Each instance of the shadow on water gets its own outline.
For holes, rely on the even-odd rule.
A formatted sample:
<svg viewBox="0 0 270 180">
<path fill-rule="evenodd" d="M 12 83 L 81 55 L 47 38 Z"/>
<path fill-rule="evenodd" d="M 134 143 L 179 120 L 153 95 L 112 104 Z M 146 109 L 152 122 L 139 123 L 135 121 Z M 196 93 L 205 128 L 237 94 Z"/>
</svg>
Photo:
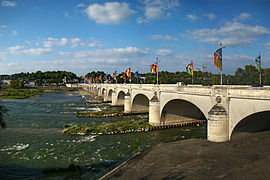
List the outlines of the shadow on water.
<svg viewBox="0 0 270 180">
<path fill-rule="evenodd" d="M 69 179 L 81 179 L 85 178 L 90 179 L 97 179 L 99 178 L 119 165 L 120 161 L 112 160 L 105 160 L 105 161 L 85 166 L 81 166 L 72 164 L 70 165 L 66 168 L 49 168 L 45 169 L 39 168 L 30 168 L 18 166 L 14 166 L 10 165 L 6 166 L 0 165 L 0 176 L 1 180 L 25 179 L 36 179 L 47 180 L 52 179 L 56 180 Z"/>
</svg>

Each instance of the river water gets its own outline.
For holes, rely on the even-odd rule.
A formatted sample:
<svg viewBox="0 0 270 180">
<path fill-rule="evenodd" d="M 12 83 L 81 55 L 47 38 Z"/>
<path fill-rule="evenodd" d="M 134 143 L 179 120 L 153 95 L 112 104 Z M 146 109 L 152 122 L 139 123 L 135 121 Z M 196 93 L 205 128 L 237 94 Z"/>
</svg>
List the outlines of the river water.
<svg viewBox="0 0 270 180">
<path fill-rule="evenodd" d="M 34 179 L 38 178 L 45 179 L 83 178 L 92 179 L 96 179 L 123 161 L 131 156 L 140 149 L 158 144 L 191 138 L 206 138 L 206 125 L 184 127 L 147 132 L 112 135 L 88 136 L 73 136 L 60 133 L 65 123 L 75 123 L 79 124 L 88 123 L 102 123 L 112 121 L 130 119 L 148 119 L 148 115 L 142 115 L 126 117 L 104 118 L 80 118 L 76 117 L 76 112 L 100 111 L 96 104 L 89 104 L 81 100 L 81 96 L 76 92 L 72 92 L 72 97 L 69 92 L 48 92 L 39 97 L 20 100 L 1 100 L 1 102 L 9 111 L 5 118 L 7 125 L 7 129 L 0 131 L 0 179 Z M 83 172 L 79 174 L 70 170 L 60 169 L 69 167 L 71 164 L 80 166 Z"/>
</svg>

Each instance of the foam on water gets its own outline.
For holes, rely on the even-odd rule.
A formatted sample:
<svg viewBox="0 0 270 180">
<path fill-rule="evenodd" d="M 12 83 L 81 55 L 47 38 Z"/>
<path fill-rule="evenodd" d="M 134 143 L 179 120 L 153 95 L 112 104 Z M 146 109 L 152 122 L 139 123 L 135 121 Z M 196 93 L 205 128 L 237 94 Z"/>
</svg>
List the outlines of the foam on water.
<svg viewBox="0 0 270 180">
<path fill-rule="evenodd" d="M 0 151 L 20 151 L 26 149 L 31 145 L 28 144 L 18 143 L 15 145 L 11 146 L 7 147 L 9 146 L 4 146 L 4 148 L 0 149 Z"/>
<path fill-rule="evenodd" d="M 81 140 L 81 142 L 88 142 L 86 141 L 91 142 L 92 142 L 96 140 L 96 137 L 99 135 L 93 135 L 91 136 L 84 136 Z"/>
</svg>

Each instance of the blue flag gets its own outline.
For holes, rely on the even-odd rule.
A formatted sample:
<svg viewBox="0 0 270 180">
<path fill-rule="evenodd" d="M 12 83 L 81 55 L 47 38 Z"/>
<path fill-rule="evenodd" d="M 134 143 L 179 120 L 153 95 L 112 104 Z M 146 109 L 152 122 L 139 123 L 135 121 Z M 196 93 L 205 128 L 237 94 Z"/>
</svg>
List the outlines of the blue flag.
<svg viewBox="0 0 270 180">
<path fill-rule="evenodd" d="M 138 71 L 136 71 L 134 75 L 138 80 Z"/>
</svg>

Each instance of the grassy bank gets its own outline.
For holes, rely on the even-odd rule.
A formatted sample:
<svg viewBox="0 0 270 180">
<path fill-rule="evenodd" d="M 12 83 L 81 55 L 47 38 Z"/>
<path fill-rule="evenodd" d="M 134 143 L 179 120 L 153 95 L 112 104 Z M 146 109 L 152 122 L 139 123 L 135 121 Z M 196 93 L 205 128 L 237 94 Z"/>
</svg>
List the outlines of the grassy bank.
<svg viewBox="0 0 270 180">
<path fill-rule="evenodd" d="M 106 111 L 90 112 L 77 112 L 76 115 L 78 117 L 107 117 L 120 116 L 118 115 L 123 114 L 121 110 L 115 110 L 113 111 Z"/>
<path fill-rule="evenodd" d="M 74 91 L 77 89 L 68 89 L 62 88 L 64 89 L 59 88 L 55 89 L 49 88 L 45 88 L 39 89 L 39 88 L 37 89 L 0 89 L 0 99 L 23 99 L 30 98 L 34 97 L 39 96 L 44 92 L 61 92 Z"/>
<path fill-rule="evenodd" d="M 150 128 L 152 126 L 148 124 L 148 120 L 137 120 L 135 121 L 121 121 L 108 123 L 100 124 L 89 125 L 89 124 L 80 125 L 74 124 L 66 124 L 65 123 L 63 132 L 67 134 L 76 135 L 82 135 L 109 134 L 125 133 L 130 132 L 144 131 Z"/>
<path fill-rule="evenodd" d="M 42 93 L 42 91 L 41 90 L 33 89 L 6 89 L 8 90 L 3 90 L 0 94 L 0 99 L 22 99 L 29 98 L 41 95 Z"/>
</svg>

